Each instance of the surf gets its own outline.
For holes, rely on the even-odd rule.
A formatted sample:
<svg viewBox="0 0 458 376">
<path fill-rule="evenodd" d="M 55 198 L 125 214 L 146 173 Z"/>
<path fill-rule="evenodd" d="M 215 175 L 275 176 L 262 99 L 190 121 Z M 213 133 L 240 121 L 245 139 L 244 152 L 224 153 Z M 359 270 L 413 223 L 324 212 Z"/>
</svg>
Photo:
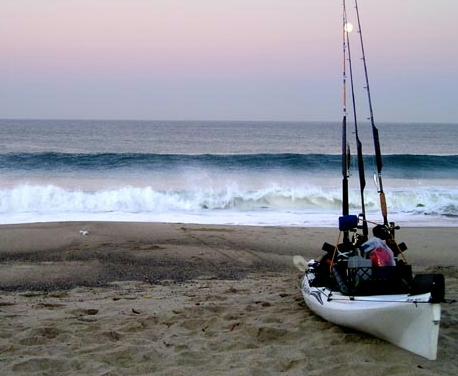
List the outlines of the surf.
<svg viewBox="0 0 458 376">
<path fill-rule="evenodd" d="M 300 226 L 310 222 L 315 226 L 328 226 L 332 217 L 338 213 L 342 204 L 340 191 L 336 189 L 324 188 L 320 185 L 293 185 L 273 183 L 256 188 L 244 187 L 232 182 L 226 185 L 212 186 L 192 186 L 185 188 L 176 188 L 158 189 L 151 186 L 134 186 L 126 184 L 110 187 L 85 189 L 59 186 L 52 184 L 23 184 L 0 188 L 0 223 L 15 223 L 31 221 L 50 221 L 62 218 L 92 219 L 153 221 L 164 220 L 170 222 L 180 218 L 191 217 L 194 223 L 204 222 L 248 224 L 269 224 Z M 390 192 L 390 211 L 421 225 L 456 225 L 458 221 L 458 189 L 452 187 L 448 189 L 433 187 L 419 191 L 406 188 Z M 376 216 L 378 212 L 378 197 L 376 193 L 366 195 L 367 217 Z M 352 209 L 358 208 L 359 198 L 357 189 L 350 189 L 349 204 Z"/>
</svg>

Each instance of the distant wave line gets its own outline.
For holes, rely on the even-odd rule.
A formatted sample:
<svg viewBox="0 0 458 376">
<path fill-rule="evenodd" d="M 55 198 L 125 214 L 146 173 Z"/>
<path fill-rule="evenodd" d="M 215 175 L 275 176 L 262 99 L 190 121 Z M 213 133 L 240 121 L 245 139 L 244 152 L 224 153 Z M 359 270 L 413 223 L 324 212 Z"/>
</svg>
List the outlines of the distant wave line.
<svg viewBox="0 0 458 376">
<path fill-rule="evenodd" d="M 34 170 L 53 171 L 118 170 L 128 169 L 151 171 L 165 171 L 183 167 L 200 168 L 223 171 L 260 171 L 283 170 L 287 171 L 326 172 L 333 176 L 338 176 L 341 165 L 341 159 L 339 155 L 331 154 L 297 154 L 289 153 L 271 154 L 267 153 L 255 154 L 177 154 L 113 153 L 87 153 L 83 154 L 73 153 L 43 152 L 45 153 L 12 153 L 0 154 L 0 170 L 15 171 L 13 170 L 28 171 Z M 428 155 L 393 154 L 384 156 L 384 173 L 391 177 L 408 178 L 420 177 L 449 178 L 458 176 L 458 155 L 450 155 L 444 156 Z M 365 156 L 366 169 L 373 168 L 373 156 Z M 352 157 L 352 168 L 356 169 L 356 157 Z"/>
</svg>

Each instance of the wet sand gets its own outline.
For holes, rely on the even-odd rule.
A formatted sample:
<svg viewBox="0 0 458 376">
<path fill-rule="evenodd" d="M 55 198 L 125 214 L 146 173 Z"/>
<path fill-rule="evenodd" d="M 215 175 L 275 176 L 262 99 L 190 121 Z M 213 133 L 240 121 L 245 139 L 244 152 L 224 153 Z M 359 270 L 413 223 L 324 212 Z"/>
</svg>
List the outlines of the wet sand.
<svg viewBox="0 0 458 376">
<path fill-rule="evenodd" d="M 334 242 L 338 235 L 334 229 L 139 223 L 70 222 L 0 226 L 0 370 L 2 375 L 238 375 L 328 375 L 335 372 L 342 375 L 457 375 L 458 371 L 455 355 L 458 350 L 458 321 L 457 304 L 443 306 L 437 361 L 429 361 L 373 337 L 330 324 L 311 313 L 305 306 L 299 288 L 300 275 L 292 263 L 292 256 L 298 254 L 306 258 L 319 257 L 323 241 Z M 458 228 L 407 228 L 398 232 L 399 240 L 406 242 L 409 248 L 406 255 L 416 271 L 442 272 L 446 277 L 446 296 L 458 300 Z"/>
</svg>

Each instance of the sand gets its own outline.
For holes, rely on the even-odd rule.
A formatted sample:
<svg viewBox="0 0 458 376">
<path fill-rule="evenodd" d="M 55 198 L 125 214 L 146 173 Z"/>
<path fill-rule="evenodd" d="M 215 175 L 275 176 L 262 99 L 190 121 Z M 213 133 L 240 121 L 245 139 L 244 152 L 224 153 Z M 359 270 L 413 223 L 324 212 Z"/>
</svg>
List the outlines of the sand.
<svg viewBox="0 0 458 376">
<path fill-rule="evenodd" d="M 429 361 L 373 337 L 325 322 L 305 308 L 299 288 L 300 274 L 292 265 L 292 255 L 299 254 L 306 258 L 319 257 L 323 241 L 333 242 L 337 237 L 335 229 L 188 225 L 182 224 L 72 222 L 0 226 L 0 375 L 330 375 L 458 375 L 458 319 L 457 304 L 443 304 L 437 361 Z M 406 255 L 416 271 L 431 271 L 445 273 L 447 299 L 458 299 L 458 228 L 402 229 L 397 236 L 410 247 Z"/>
</svg>

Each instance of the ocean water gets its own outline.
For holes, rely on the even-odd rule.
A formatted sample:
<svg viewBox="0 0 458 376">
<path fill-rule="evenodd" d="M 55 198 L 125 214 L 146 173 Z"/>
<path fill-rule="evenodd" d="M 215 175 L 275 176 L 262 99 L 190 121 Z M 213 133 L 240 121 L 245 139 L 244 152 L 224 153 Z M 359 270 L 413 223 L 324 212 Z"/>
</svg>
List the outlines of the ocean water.
<svg viewBox="0 0 458 376">
<path fill-rule="evenodd" d="M 102 121 L 46 120 L 0 120 L 0 224 L 58 221 L 138 221 L 216 224 L 307 226 L 336 226 L 341 210 L 341 122 L 294 122 Z M 378 124 L 384 165 L 382 173 L 390 221 L 394 221 L 402 227 L 419 226 L 458 226 L 458 124 Z M 367 184 L 365 194 L 367 218 L 375 222 L 381 221 L 378 192 L 371 178 L 375 169 L 370 124 L 363 123 L 358 125 L 365 158 Z M 350 123 L 348 135 L 352 151 L 352 162 L 350 182 L 350 207 L 353 214 L 360 213 L 359 183 L 353 136 Z"/>
</svg>

